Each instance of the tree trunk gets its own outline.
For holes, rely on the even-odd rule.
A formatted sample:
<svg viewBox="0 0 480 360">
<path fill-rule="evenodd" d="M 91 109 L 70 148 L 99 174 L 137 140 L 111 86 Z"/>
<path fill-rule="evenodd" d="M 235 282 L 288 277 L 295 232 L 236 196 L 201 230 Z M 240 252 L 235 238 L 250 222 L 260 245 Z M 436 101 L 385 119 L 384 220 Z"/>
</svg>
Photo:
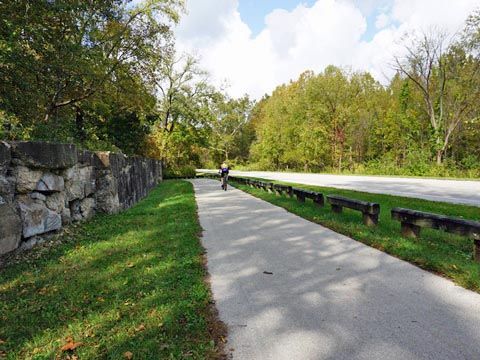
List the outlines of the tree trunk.
<svg viewBox="0 0 480 360">
<path fill-rule="evenodd" d="M 437 150 L 436 161 L 437 165 L 441 165 L 442 161 L 442 150 Z"/>
<path fill-rule="evenodd" d="M 82 109 L 78 106 L 75 107 L 76 113 L 75 123 L 77 135 L 81 143 L 83 144 L 86 139 L 84 128 L 84 114 Z"/>
</svg>

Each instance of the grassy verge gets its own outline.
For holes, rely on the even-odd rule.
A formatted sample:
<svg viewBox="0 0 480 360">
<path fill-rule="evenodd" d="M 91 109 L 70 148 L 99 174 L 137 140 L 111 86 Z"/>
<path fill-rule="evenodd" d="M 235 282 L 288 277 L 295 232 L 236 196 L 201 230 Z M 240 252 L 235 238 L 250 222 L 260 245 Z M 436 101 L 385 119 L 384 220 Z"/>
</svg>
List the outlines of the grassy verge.
<svg viewBox="0 0 480 360">
<path fill-rule="evenodd" d="M 221 352 L 214 341 L 219 332 L 211 312 L 212 301 L 205 278 L 203 251 L 198 238 L 200 231 L 192 185 L 182 181 L 167 181 L 157 187 L 148 197 L 131 209 L 115 216 L 100 216 L 71 230 L 70 239 L 66 238 L 62 245 L 53 247 L 39 259 L 8 266 L 0 272 L 0 359 L 180 359 L 184 358 L 207 359 L 217 358 Z"/>
<path fill-rule="evenodd" d="M 415 239 L 401 237 L 400 222 L 391 219 L 390 210 L 395 207 L 401 207 L 473 220 L 480 221 L 480 209 L 472 206 L 458 205 L 408 198 L 323 187 L 308 186 L 283 183 L 287 185 L 321 192 L 325 195 L 334 194 L 361 200 L 380 203 L 381 211 L 378 227 L 368 227 L 362 224 L 362 213 L 349 209 L 345 209 L 342 215 L 332 213 L 328 204 L 323 208 L 314 207 L 312 201 L 308 199 L 306 204 L 299 203 L 294 199 L 289 199 L 244 185 L 234 184 L 238 188 L 311 221 L 316 222 L 339 233 L 346 235 L 356 240 L 410 262 L 428 270 L 449 278 L 459 285 L 480 293 L 480 264 L 472 260 L 473 252 L 473 240 L 431 229 L 421 229 L 421 238 Z"/>
</svg>

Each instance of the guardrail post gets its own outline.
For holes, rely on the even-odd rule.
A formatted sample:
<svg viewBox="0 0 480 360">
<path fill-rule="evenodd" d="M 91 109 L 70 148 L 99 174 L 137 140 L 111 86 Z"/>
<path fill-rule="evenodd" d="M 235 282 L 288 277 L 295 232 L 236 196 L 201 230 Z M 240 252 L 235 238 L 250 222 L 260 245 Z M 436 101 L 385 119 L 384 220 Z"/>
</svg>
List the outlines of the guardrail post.
<svg viewBox="0 0 480 360">
<path fill-rule="evenodd" d="M 306 195 L 305 194 L 301 189 L 296 189 L 298 190 L 294 190 L 294 192 L 296 196 L 298 202 L 300 202 L 305 203 L 306 199 Z"/>
<path fill-rule="evenodd" d="M 313 201 L 314 205 L 318 207 L 324 207 L 324 198 L 322 193 L 318 193 L 314 196 Z"/>
<path fill-rule="evenodd" d="M 378 224 L 378 220 L 379 216 L 378 214 L 370 214 L 366 212 L 363 212 L 362 215 L 362 219 L 364 224 L 368 226 L 374 226 Z"/>
<path fill-rule="evenodd" d="M 343 212 L 343 207 L 338 205 L 331 204 L 331 208 L 332 212 L 338 214 L 342 214 Z"/>
<path fill-rule="evenodd" d="M 474 246 L 473 257 L 474 261 L 479 262 L 480 262 L 480 239 L 476 239 L 475 241 L 474 239 Z"/>
<path fill-rule="evenodd" d="M 293 198 L 293 188 L 290 186 L 289 185 L 286 191 L 286 198 L 290 199 Z"/>
</svg>

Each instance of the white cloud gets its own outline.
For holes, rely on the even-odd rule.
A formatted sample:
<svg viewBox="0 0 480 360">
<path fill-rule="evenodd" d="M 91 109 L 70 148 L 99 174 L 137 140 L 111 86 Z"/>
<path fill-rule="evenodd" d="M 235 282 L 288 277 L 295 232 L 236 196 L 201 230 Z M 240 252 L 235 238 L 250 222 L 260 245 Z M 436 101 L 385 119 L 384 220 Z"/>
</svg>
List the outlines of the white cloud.
<svg viewBox="0 0 480 360">
<path fill-rule="evenodd" d="M 383 12 L 376 17 L 376 20 L 375 25 L 376 29 L 381 29 L 385 28 L 388 24 L 390 20 L 389 16 Z"/>
<path fill-rule="evenodd" d="M 217 86 L 225 80 L 231 85 L 228 91 L 232 97 L 239 97 L 246 93 L 257 99 L 266 93 L 271 93 L 275 87 L 292 79 L 297 79 L 300 73 L 306 70 L 322 71 L 327 65 L 350 66 L 354 69 L 368 71 L 381 82 L 386 83 L 386 77 L 391 76 L 393 72 L 389 65 L 399 49 L 400 38 L 408 30 L 436 26 L 452 32 L 462 29 L 464 20 L 478 4 L 478 0 L 456 0 L 453 7 L 450 0 L 397 0 L 393 2 L 382 0 L 319 0 L 311 7 L 300 5 L 292 11 L 276 10 L 266 16 L 264 30 L 254 38 L 248 26 L 242 22 L 238 9 L 238 0 L 188 0 L 189 15 L 182 21 L 176 32 L 178 45 L 181 49 L 198 54 L 201 58 L 201 64 L 211 75 Z M 368 17 L 374 18 L 377 32 L 369 42 L 363 41 L 362 36 L 366 31 Z"/>
<path fill-rule="evenodd" d="M 450 0 L 397 0 L 392 10 L 392 18 L 401 24 L 405 24 L 412 28 L 427 31 L 433 27 L 441 28 L 451 33 L 459 31 L 463 28 L 463 24 L 465 20 L 472 12 L 475 8 L 480 6 L 479 0 L 457 0 L 453 2 Z"/>
<path fill-rule="evenodd" d="M 189 0 L 187 3 L 187 15 L 182 18 L 181 24 L 176 31 L 176 35 L 183 41 L 192 45 L 204 47 L 221 40 L 229 30 L 229 25 L 239 12 L 237 12 L 238 4 L 238 0 L 231 1 L 213 0 Z M 248 28 L 245 24 L 244 27 Z"/>
</svg>

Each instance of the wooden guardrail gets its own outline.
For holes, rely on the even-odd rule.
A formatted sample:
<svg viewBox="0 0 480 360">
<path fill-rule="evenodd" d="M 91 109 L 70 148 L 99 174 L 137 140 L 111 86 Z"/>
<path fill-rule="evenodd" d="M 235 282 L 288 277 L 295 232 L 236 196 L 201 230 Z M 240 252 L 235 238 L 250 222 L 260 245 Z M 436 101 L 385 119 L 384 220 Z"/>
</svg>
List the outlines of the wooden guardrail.
<svg viewBox="0 0 480 360">
<path fill-rule="evenodd" d="M 368 202 L 344 197 L 335 195 L 327 195 L 327 201 L 331 206 L 332 212 L 340 214 L 343 212 L 343 206 L 355 210 L 361 211 L 362 215 L 363 223 L 368 226 L 373 226 L 378 224 L 378 220 L 380 211 L 380 205 L 375 203 Z"/>
<path fill-rule="evenodd" d="M 313 191 L 295 188 L 294 187 L 293 192 L 297 197 L 297 201 L 301 202 L 305 202 L 305 199 L 308 198 L 312 199 L 314 204 L 317 206 L 322 207 L 324 206 L 324 201 L 323 194 L 319 192 L 315 192 Z"/>
<path fill-rule="evenodd" d="M 287 198 L 292 198 L 293 196 L 293 188 L 290 186 L 278 184 L 274 184 L 274 190 L 277 196 L 282 196 L 282 193 L 285 192 Z"/>
<path fill-rule="evenodd" d="M 462 219 L 408 209 L 400 208 L 393 208 L 391 212 L 392 219 L 397 220 L 401 222 L 401 227 L 402 235 L 406 237 L 419 237 L 421 228 L 430 228 L 467 237 L 474 240 L 474 260 L 480 262 L 480 222 Z"/>
<path fill-rule="evenodd" d="M 399 208 L 395 208 L 391 210 L 392 218 L 401 222 L 401 227 L 402 235 L 408 237 L 419 237 L 421 228 L 431 228 L 467 237 L 474 240 L 474 260 L 480 262 L 480 222 L 455 218 L 441 215 L 422 212 L 421 211 Z M 312 199 L 315 205 L 324 207 L 323 194 L 318 192 L 295 188 L 289 186 L 245 178 L 230 177 L 231 180 L 246 185 L 271 192 L 275 192 L 278 196 L 282 196 L 284 191 L 288 198 L 292 198 L 294 194 L 299 202 L 305 202 L 306 197 Z M 362 212 L 363 223 L 368 226 L 373 226 L 378 224 L 380 209 L 379 204 L 348 198 L 336 195 L 327 195 L 327 201 L 331 206 L 332 212 L 337 213 L 342 213 L 344 207 Z"/>
</svg>

